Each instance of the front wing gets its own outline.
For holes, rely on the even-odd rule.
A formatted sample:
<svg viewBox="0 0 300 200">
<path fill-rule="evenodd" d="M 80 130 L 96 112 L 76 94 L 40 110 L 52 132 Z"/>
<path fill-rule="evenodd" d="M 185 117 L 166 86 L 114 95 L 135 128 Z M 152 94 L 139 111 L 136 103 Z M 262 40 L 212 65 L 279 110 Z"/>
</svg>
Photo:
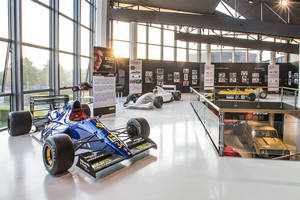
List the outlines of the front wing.
<svg viewBox="0 0 300 200">
<path fill-rule="evenodd" d="M 105 151 L 91 152 L 86 152 L 79 155 L 78 160 L 76 166 L 84 171 L 93 177 L 96 178 L 97 173 L 105 169 L 126 159 L 129 159 L 135 156 L 152 148 L 157 148 L 157 146 L 151 139 L 147 138 L 148 139 L 141 139 L 127 143 L 129 149 L 132 155 L 132 156 L 127 158 L 116 153 L 113 154 Z"/>
</svg>

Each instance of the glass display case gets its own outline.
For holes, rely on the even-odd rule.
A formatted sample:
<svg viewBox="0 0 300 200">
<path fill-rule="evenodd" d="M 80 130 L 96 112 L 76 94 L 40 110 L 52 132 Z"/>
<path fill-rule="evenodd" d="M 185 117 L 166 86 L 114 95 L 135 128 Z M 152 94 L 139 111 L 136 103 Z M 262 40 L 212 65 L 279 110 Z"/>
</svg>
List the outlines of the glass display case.
<svg viewBox="0 0 300 200">
<path fill-rule="evenodd" d="M 278 160 L 296 160 L 300 159 L 300 110 L 297 104 L 298 94 L 298 90 L 294 90 L 290 95 L 287 88 L 281 88 L 279 94 L 267 94 L 268 98 L 261 99 L 258 93 L 254 101 L 250 101 L 246 99 L 214 99 L 214 92 L 209 95 L 191 88 L 191 96 L 190 103 L 210 138 L 213 144 L 220 156 L 227 156 L 253 158 L 273 159 Z M 288 99 L 291 101 L 286 101 Z"/>
</svg>

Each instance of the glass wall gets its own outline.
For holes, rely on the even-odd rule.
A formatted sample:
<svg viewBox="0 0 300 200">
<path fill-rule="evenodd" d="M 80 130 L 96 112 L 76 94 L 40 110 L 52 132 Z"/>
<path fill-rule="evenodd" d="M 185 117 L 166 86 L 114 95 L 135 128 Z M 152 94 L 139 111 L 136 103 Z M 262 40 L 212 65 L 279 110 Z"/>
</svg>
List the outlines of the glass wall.
<svg viewBox="0 0 300 200">
<path fill-rule="evenodd" d="M 1 92 L 0 101 L 0 129 L 7 126 L 7 116 L 11 109 L 10 105 L 10 101 L 11 99 L 9 94 L 11 91 L 11 62 L 10 64 L 11 59 L 10 58 L 6 64 L 6 60 L 7 56 L 9 53 L 9 48 L 8 50 L 9 44 L 9 33 L 8 12 L 8 0 L 3 0 L 1 1 L 0 2 L 0 35 L 0 88 Z"/>
<path fill-rule="evenodd" d="M 198 62 L 205 63 L 207 54 L 206 44 L 200 44 L 198 43 L 175 40 L 175 33 L 180 32 L 194 34 L 211 35 L 248 40 L 260 40 L 268 42 L 286 43 L 288 39 L 265 36 L 254 34 L 240 33 L 220 30 L 178 26 L 155 24 L 138 23 L 137 28 L 137 59 L 147 59 L 168 61 L 189 62 Z M 211 57 L 213 63 L 253 63 L 270 62 L 270 52 L 230 46 L 215 45 L 211 45 Z M 113 21 L 113 46 L 116 56 L 129 58 L 130 33 L 129 28 L 131 24 L 127 22 Z M 288 55 L 280 52 L 276 52 L 276 61 L 279 63 L 286 63 Z"/>
<path fill-rule="evenodd" d="M 73 95 L 70 88 L 74 85 L 73 75 L 76 69 L 81 76 L 79 81 L 90 81 L 89 70 L 92 57 L 91 46 L 93 42 L 94 27 L 92 27 L 94 16 L 95 7 L 92 1 L 85 0 L 71 1 L 59 1 L 59 8 L 58 12 L 54 11 L 51 0 L 24 0 L 15 2 L 20 4 L 20 13 L 21 27 L 16 27 L 16 31 L 21 31 L 22 39 L 21 43 L 22 53 L 23 80 L 23 85 L 24 97 L 23 101 L 26 109 L 29 105 L 29 97 L 35 95 L 49 95 L 51 90 L 50 85 L 51 80 L 50 77 L 52 63 L 50 58 L 51 52 L 55 50 L 50 40 L 51 39 L 59 41 L 59 53 L 56 59 L 59 59 L 59 84 L 61 89 L 66 89 L 61 93 L 67 93 Z M 11 60 L 16 59 L 11 56 L 13 41 L 9 35 L 10 26 L 13 26 L 14 20 L 9 25 L 9 17 L 8 13 L 10 0 L 0 0 L 0 81 L 1 85 L 0 108 L 0 128 L 6 126 L 7 114 L 11 109 L 11 82 L 17 80 L 11 80 Z M 57 37 L 55 36 L 55 32 L 50 30 L 58 24 L 59 27 Z M 52 15 L 58 15 L 58 21 L 56 22 L 50 20 Z M 78 13 L 74 12 L 79 7 L 81 12 L 80 19 Z M 80 35 L 81 37 L 75 40 L 75 35 Z M 80 61 L 75 65 L 75 58 Z M 19 11 L 15 7 L 11 10 Z M 81 49 L 74 49 L 78 46 Z"/>
</svg>

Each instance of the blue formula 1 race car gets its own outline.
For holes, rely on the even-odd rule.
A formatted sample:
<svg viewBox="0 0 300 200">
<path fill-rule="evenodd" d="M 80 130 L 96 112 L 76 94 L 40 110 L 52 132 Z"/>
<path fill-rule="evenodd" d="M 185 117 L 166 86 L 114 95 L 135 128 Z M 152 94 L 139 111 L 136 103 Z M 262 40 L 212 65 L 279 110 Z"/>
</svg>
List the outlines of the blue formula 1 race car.
<svg viewBox="0 0 300 200">
<path fill-rule="evenodd" d="M 48 123 L 45 128 L 41 132 L 41 140 L 44 143 L 42 152 L 44 165 L 48 172 L 53 175 L 64 173 L 74 164 L 74 158 L 78 156 L 77 166 L 92 176 L 96 178 L 96 173 L 108 167 L 127 159 L 129 159 L 151 148 L 157 148 L 156 144 L 149 138 L 150 132 L 150 127 L 147 121 L 142 118 L 135 118 L 128 121 L 126 127 L 114 130 L 110 130 L 103 125 L 98 117 L 90 118 L 85 113 L 79 101 L 71 101 L 65 105 L 59 110 L 55 110 L 48 113 Z M 14 112 L 10 113 L 9 131 L 11 135 L 21 135 L 20 130 L 17 126 L 25 128 L 21 134 L 29 133 L 32 121 L 30 113 L 25 112 Z M 22 120 L 15 120 L 20 118 L 22 115 Z"/>
</svg>

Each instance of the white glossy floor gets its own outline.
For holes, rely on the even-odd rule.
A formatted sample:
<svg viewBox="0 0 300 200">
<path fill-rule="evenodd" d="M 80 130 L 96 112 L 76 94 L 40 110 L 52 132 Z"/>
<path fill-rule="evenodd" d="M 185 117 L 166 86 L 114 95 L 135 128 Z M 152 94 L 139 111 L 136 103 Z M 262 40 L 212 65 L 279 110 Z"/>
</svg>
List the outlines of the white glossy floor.
<svg viewBox="0 0 300 200">
<path fill-rule="evenodd" d="M 161 110 L 144 111 L 119 109 L 116 116 L 103 119 L 110 127 L 119 126 L 127 122 L 127 118 L 141 116 L 149 120 L 151 128 L 151 138 L 158 144 L 158 150 L 151 150 L 150 155 L 132 164 L 124 163 L 128 166 L 118 166 L 119 170 L 112 173 L 103 174 L 102 178 L 93 181 L 76 169 L 71 170 L 69 174 L 59 177 L 54 177 L 47 175 L 42 162 L 41 147 L 31 136 L 9 137 L 7 133 L 0 133 L 0 199 L 73 199 L 142 200 L 152 199 L 157 200 L 220 199 L 224 200 L 257 199 L 298 199 L 300 195 L 300 163 L 289 161 L 274 161 L 266 160 L 218 157 L 216 153 L 204 132 L 203 128 L 194 113 L 188 101 L 183 101 L 163 105 Z M 183 96 L 185 100 L 189 96 Z"/>
</svg>

